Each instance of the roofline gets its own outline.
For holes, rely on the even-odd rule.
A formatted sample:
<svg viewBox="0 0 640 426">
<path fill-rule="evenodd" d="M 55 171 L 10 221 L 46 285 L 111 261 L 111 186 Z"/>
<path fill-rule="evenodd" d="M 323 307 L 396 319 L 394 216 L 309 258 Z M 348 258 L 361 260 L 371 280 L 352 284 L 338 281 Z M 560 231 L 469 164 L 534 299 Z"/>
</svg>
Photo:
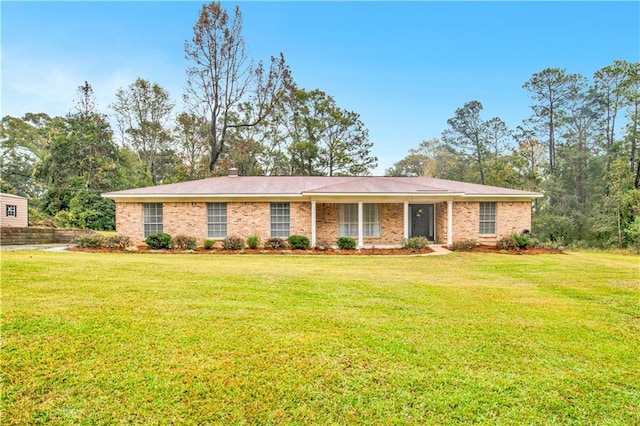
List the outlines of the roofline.
<svg viewBox="0 0 640 426">
<path fill-rule="evenodd" d="M 315 196 L 320 197 L 407 197 L 434 196 L 438 197 L 453 196 L 463 196 L 465 193 L 439 192 L 426 192 L 405 193 L 375 192 L 303 192 L 302 195 L 311 197 Z"/>
<path fill-rule="evenodd" d="M 26 197 L 21 196 L 13 194 L 5 193 L 0 193 L 0 197 L 12 198 L 28 200 L 28 198 Z"/>
<path fill-rule="evenodd" d="M 393 198 L 412 199 L 421 198 L 460 199 L 525 199 L 542 198 L 544 194 L 538 193 L 512 194 L 468 194 L 460 192 L 440 192 L 428 193 L 424 192 L 416 193 L 374 193 L 370 192 L 360 193 L 327 193 L 311 192 L 275 194 L 222 194 L 218 193 L 212 194 L 161 194 L 157 193 L 139 194 L 119 194 L 115 192 L 111 192 L 101 194 L 102 197 L 112 199 L 115 201 L 123 201 L 166 200 L 181 200 L 186 201 L 220 199 L 230 199 L 237 200 L 248 199 L 252 200 L 277 199 L 289 199 L 293 200 L 321 198 Z"/>
</svg>

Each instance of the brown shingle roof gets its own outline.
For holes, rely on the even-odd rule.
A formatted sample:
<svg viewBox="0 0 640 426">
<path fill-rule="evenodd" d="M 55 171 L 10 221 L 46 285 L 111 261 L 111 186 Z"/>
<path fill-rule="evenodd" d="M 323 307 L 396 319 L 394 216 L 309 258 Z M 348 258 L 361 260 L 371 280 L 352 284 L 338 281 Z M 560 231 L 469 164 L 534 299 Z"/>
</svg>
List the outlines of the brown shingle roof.
<svg viewBox="0 0 640 426">
<path fill-rule="evenodd" d="M 179 196 L 220 196 L 227 195 L 235 197 L 265 195 L 263 196 L 307 195 L 370 194 L 390 196 L 395 195 L 431 195 L 494 196 L 541 197 L 539 193 L 425 177 L 336 177 L 314 176 L 224 176 L 199 180 L 105 193 L 103 197 L 112 198 Z"/>
</svg>

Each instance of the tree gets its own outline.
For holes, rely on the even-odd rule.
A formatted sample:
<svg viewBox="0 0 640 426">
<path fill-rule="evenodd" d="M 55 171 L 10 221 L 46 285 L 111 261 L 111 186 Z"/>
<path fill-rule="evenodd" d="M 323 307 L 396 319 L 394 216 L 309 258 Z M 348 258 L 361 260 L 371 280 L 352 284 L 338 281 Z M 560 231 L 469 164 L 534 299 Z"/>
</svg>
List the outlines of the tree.
<svg viewBox="0 0 640 426">
<path fill-rule="evenodd" d="M 53 131 L 54 123 L 58 122 L 59 118 L 51 119 L 47 114 L 32 114 L 28 113 L 22 118 L 7 116 L 3 117 L 0 123 L 0 161 L 2 192 L 9 192 L 29 197 L 32 201 L 41 195 L 42 190 L 41 186 L 33 177 L 34 168 L 44 158 L 50 135 Z"/>
<path fill-rule="evenodd" d="M 182 162 L 183 173 L 186 179 L 191 180 L 205 178 L 208 174 L 208 164 L 206 161 L 208 134 L 208 122 L 197 115 L 183 112 L 176 117 L 175 133 L 179 152 Z"/>
<path fill-rule="evenodd" d="M 626 64 L 624 67 L 624 79 L 622 83 L 622 91 L 628 111 L 627 115 L 628 119 L 628 123 L 626 127 L 626 132 L 625 139 L 629 154 L 629 166 L 630 170 L 634 175 L 634 187 L 640 190 L 640 62 Z"/>
<path fill-rule="evenodd" d="M 442 137 L 443 141 L 455 152 L 474 161 L 477 167 L 479 175 L 479 183 L 486 184 L 486 163 L 490 152 L 489 147 L 494 149 L 494 160 L 497 160 L 500 151 L 509 132 L 502 120 L 496 117 L 488 121 L 484 121 L 479 117 L 483 107 L 479 101 L 474 100 L 466 103 L 463 107 L 457 109 L 454 116 L 447 121 L 450 128 L 444 131 Z"/>
<path fill-rule="evenodd" d="M 186 91 L 184 96 L 185 102 L 195 114 L 199 115 L 209 123 L 209 170 L 213 172 L 220 157 L 226 146 L 230 129 L 256 126 L 263 122 L 275 108 L 283 93 L 292 87 L 290 72 L 282 54 L 277 58 L 272 57 L 268 72 L 261 63 L 254 65 L 245 51 L 245 44 L 242 34 L 242 16 L 237 5 L 231 18 L 217 1 L 202 6 L 197 23 L 193 26 L 194 34 L 192 40 L 185 42 L 185 50 L 186 58 L 191 64 L 187 71 Z M 239 121 L 241 105 L 248 102 L 253 106 L 251 115 Z"/>
<path fill-rule="evenodd" d="M 122 189 L 128 185 L 122 172 L 128 168 L 121 157 L 119 149 L 112 139 L 112 132 L 105 116 L 96 112 L 92 88 L 87 82 L 79 88 L 79 99 L 76 105 L 76 111 L 67 115 L 61 124 L 59 131 L 55 134 L 48 145 L 44 161 L 37 167 L 36 176 L 43 180 L 46 187 L 42 202 L 42 211 L 59 217 L 61 225 L 95 229 L 113 229 L 115 222 L 115 211 L 112 201 L 101 198 L 100 193 L 113 190 Z"/>
<path fill-rule="evenodd" d="M 533 99 L 537 103 L 532 106 L 534 114 L 531 121 L 536 124 L 542 133 L 546 133 L 547 137 L 549 172 L 552 176 L 555 172 L 556 164 L 556 129 L 558 126 L 558 120 L 562 115 L 563 109 L 565 104 L 576 92 L 575 85 L 579 77 L 577 74 L 567 74 L 564 69 L 552 68 L 547 68 L 540 72 L 533 74 L 530 80 L 524 83 L 523 88 L 530 92 Z"/>
<path fill-rule="evenodd" d="M 594 75 L 594 91 L 599 108 L 601 129 L 604 133 L 604 140 L 603 147 L 605 151 L 606 159 L 606 172 L 609 173 L 613 159 L 614 147 L 616 140 L 615 134 L 617 117 L 619 112 L 624 107 L 624 98 L 623 85 L 625 78 L 625 70 L 628 65 L 625 61 L 615 61 L 613 65 L 609 65 L 597 71 Z"/>
<path fill-rule="evenodd" d="M 523 188 L 532 191 L 540 191 L 541 185 L 544 174 L 545 162 L 545 151 L 543 146 L 535 137 L 534 131 L 518 126 L 514 136 L 517 146 L 515 153 L 523 160 L 516 163 L 522 165 L 518 170 L 523 181 Z M 533 202 L 537 204 L 537 199 Z"/>
<path fill-rule="evenodd" d="M 166 152 L 171 149 L 172 141 L 171 131 L 168 125 L 174 105 L 170 100 L 168 92 L 159 85 L 139 78 L 125 89 L 120 88 L 116 93 L 116 102 L 111 105 L 116 114 L 116 119 L 121 132 L 122 139 L 135 152 L 146 167 L 152 179 L 153 184 L 159 184 L 163 182 L 164 175 L 170 172 L 161 164 L 159 156 L 161 152 Z"/>
<path fill-rule="evenodd" d="M 292 160 L 292 174 L 315 174 L 332 176 L 337 175 L 361 175 L 369 173 L 377 164 L 377 158 L 371 155 L 371 150 L 373 143 L 369 141 L 368 132 L 357 113 L 339 108 L 333 98 L 322 91 L 318 90 L 307 91 L 298 89 L 292 105 L 292 118 L 290 122 L 290 135 L 292 142 L 289 148 Z"/>
</svg>

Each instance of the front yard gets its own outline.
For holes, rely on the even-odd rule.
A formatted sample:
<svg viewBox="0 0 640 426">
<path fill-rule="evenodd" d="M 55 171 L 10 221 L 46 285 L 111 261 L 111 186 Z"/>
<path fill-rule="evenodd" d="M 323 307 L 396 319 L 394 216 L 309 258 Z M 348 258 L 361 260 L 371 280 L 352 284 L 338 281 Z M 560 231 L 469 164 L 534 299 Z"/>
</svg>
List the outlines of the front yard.
<svg viewBox="0 0 640 426">
<path fill-rule="evenodd" d="M 447 424 L 451 423 L 522 424 L 638 424 L 640 420 L 640 258 L 631 256 L 583 253 L 562 255 L 508 256 L 479 253 L 456 253 L 437 257 L 232 256 L 22 252 L 2 252 L 2 424 L 111 424 L 115 423 L 190 424 Z"/>
</svg>

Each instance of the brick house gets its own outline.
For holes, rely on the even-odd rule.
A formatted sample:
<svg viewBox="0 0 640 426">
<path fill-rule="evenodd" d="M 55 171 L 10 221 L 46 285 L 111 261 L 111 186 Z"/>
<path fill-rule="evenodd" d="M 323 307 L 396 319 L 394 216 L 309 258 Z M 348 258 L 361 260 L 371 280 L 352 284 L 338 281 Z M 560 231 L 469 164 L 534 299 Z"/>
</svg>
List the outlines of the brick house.
<svg viewBox="0 0 640 426">
<path fill-rule="evenodd" d="M 136 245 L 142 243 L 145 237 L 155 232 L 193 236 L 200 240 L 238 236 L 245 239 L 250 235 L 258 235 L 263 242 L 272 237 L 286 238 L 291 235 L 303 235 L 310 238 L 312 246 L 322 243 L 334 244 L 340 236 L 350 236 L 356 240 L 359 247 L 397 245 L 405 238 L 422 235 L 437 243 L 446 244 L 465 239 L 475 239 L 482 243 L 492 244 L 505 235 L 531 228 L 531 200 L 543 194 L 425 177 L 369 177 L 271 176 L 238 176 L 237 170 L 231 169 L 228 176 L 106 193 L 102 196 L 116 201 L 116 226 L 118 233 L 129 236 Z"/>
</svg>

